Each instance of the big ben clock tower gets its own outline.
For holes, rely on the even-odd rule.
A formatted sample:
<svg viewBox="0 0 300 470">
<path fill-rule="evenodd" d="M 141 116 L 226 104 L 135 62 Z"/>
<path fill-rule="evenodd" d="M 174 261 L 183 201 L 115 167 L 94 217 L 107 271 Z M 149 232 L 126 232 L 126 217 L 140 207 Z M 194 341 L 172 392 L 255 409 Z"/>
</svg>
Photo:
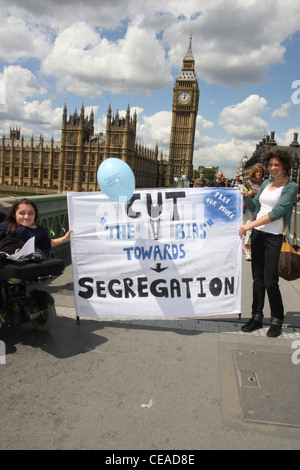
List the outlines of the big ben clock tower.
<svg viewBox="0 0 300 470">
<path fill-rule="evenodd" d="M 177 78 L 173 89 L 172 118 L 169 157 L 169 169 L 167 177 L 167 184 L 173 184 L 175 176 L 181 179 L 181 175 L 186 175 L 187 179 L 191 180 L 193 171 L 193 157 L 196 121 L 200 93 L 195 73 L 195 63 L 192 51 L 192 37 L 190 37 L 190 43 L 186 54 L 183 60 L 183 64 L 181 72 Z"/>
</svg>

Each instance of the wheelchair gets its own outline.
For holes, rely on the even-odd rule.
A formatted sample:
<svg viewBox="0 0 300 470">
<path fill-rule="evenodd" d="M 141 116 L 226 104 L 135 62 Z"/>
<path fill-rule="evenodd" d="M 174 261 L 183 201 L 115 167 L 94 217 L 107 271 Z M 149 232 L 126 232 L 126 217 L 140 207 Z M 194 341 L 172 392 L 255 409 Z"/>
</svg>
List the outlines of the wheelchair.
<svg viewBox="0 0 300 470">
<path fill-rule="evenodd" d="M 63 260 L 56 258 L 49 258 L 37 263 L 28 262 L 24 264 L 8 261 L 0 268 L 0 329 L 5 326 L 15 326 L 23 324 L 30 321 L 36 329 L 42 331 L 47 331 L 53 326 L 56 316 L 55 303 L 53 297 L 45 290 L 39 287 L 40 285 L 49 283 L 64 272 L 64 264 Z"/>
</svg>

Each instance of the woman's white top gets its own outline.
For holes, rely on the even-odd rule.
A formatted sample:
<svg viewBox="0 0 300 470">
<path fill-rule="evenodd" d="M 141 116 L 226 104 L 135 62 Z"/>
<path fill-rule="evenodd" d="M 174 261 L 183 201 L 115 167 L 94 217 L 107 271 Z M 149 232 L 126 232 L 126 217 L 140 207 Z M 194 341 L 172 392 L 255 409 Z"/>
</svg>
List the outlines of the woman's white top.
<svg viewBox="0 0 300 470">
<path fill-rule="evenodd" d="M 278 188 L 271 191 L 268 185 L 261 194 L 259 199 L 260 203 L 260 209 L 257 215 L 256 220 L 263 216 L 269 213 L 276 205 L 281 195 L 284 186 Z M 256 227 L 256 230 L 260 230 L 268 233 L 277 234 L 283 234 L 283 219 L 281 218 L 267 224 Z"/>
</svg>

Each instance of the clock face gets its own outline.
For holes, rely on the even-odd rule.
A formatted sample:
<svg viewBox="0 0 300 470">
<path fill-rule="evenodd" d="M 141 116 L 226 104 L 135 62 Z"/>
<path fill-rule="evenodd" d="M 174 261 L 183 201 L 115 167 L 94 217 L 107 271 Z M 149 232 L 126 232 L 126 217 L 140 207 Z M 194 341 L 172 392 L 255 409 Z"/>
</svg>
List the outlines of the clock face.
<svg viewBox="0 0 300 470">
<path fill-rule="evenodd" d="M 186 92 L 181 92 L 178 97 L 179 102 L 182 104 L 188 104 L 190 102 L 191 98 L 191 97 L 190 93 Z"/>
</svg>

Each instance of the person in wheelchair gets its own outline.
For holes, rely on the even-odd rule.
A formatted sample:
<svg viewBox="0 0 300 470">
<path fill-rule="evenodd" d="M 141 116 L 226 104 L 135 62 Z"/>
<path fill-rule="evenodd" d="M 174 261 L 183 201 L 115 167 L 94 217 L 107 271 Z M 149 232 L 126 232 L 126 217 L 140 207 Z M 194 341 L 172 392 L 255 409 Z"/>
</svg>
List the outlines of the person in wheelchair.
<svg viewBox="0 0 300 470">
<path fill-rule="evenodd" d="M 64 269 L 64 261 L 59 259 L 43 257 L 38 263 L 27 263 L 6 262 L 6 254 L 12 254 L 31 238 L 35 236 L 35 249 L 47 254 L 51 248 L 70 241 L 70 230 L 62 237 L 51 239 L 45 229 L 37 223 L 39 212 L 35 203 L 29 199 L 23 198 L 12 205 L 7 215 L 0 224 L 0 251 L 6 251 L 0 254 L 5 256 L 2 264 L 0 261 L 0 330 L 4 324 L 14 326 L 31 321 L 36 328 L 43 331 L 48 330 L 54 323 L 56 314 L 53 296 L 40 288 L 26 289 L 35 282 L 43 282 L 61 274 Z"/>
<path fill-rule="evenodd" d="M 27 241 L 32 237 L 35 237 L 35 248 L 42 251 L 48 252 L 51 248 L 69 241 L 70 239 L 70 230 L 63 236 L 52 240 L 45 229 L 36 223 L 39 217 L 39 212 L 35 202 L 25 198 L 16 201 L 11 207 L 7 215 L 0 224 L 0 240 L 10 237 L 12 239 L 18 239 L 25 243 Z"/>
</svg>

